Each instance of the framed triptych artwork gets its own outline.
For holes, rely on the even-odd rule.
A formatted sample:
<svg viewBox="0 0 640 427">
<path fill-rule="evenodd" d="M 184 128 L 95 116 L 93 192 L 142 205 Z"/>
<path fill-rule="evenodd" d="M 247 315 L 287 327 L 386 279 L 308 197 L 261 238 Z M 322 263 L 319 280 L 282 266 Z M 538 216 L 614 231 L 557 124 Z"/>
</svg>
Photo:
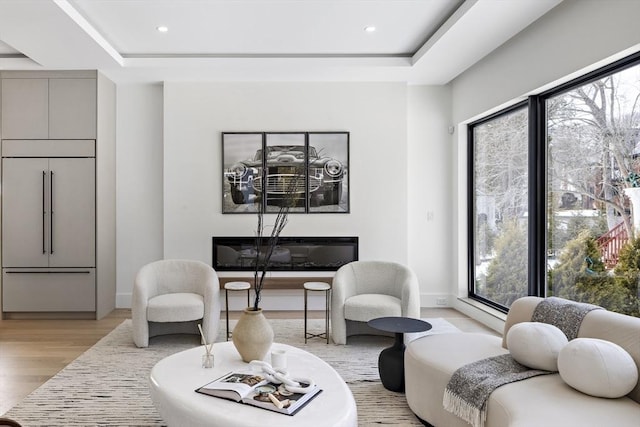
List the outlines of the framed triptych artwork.
<svg viewBox="0 0 640 427">
<path fill-rule="evenodd" d="M 257 213 L 261 203 L 265 213 L 277 213 L 283 203 L 290 203 L 290 213 L 349 213 L 349 132 L 223 132 L 222 137 L 222 148 L 223 168 L 222 209 L 223 213 Z"/>
</svg>

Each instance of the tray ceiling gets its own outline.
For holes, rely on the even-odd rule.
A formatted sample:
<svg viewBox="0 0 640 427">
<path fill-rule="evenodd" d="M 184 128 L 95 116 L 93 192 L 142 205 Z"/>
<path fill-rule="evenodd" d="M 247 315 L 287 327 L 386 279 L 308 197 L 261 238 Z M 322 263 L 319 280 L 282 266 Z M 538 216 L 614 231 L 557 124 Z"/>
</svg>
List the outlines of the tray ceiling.
<svg viewBox="0 0 640 427">
<path fill-rule="evenodd" d="M 313 81 L 333 80 L 348 81 L 400 81 L 425 84 L 445 84 L 558 4 L 560 0 L 169 0 L 1 0 L 0 5 L 0 69 L 98 69 L 116 81 L 210 80 Z M 166 26 L 167 32 L 158 32 L 159 26 Z M 375 31 L 365 31 L 366 27 L 375 27 Z"/>
</svg>

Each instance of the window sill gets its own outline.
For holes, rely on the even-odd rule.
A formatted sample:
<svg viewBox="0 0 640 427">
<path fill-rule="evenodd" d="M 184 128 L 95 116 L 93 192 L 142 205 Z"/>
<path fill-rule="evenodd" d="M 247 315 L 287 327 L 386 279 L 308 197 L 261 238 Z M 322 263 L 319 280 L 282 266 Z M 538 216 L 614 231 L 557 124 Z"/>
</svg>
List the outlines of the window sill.
<svg viewBox="0 0 640 427">
<path fill-rule="evenodd" d="M 485 305 L 475 300 L 468 298 L 457 298 L 454 304 L 454 308 L 490 328 L 501 334 L 503 333 L 505 323 L 507 315 L 499 311 Z"/>
</svg>

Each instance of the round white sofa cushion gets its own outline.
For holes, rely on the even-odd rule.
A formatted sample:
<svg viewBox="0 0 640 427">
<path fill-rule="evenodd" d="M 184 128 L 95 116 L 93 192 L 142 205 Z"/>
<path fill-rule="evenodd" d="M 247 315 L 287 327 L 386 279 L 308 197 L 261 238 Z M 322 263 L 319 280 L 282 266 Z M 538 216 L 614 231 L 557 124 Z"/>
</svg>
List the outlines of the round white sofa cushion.
<svg viewBox="0 0 640 427">
<path fill-rule="evenodd" d="M 629 393 L 636 385 L 638 381 L 638 370 L 633 359 L 630 354 L 617 344 L 604 340 L 592 338 L 576 338 L 567 344 L 561 351 L 558 358 L 559 373 L 564 382 L 573 388 L 583 393 L 597 397 L 612 398 L 619 398 Z"/>
<path fill-rule="evenodd" d="M 558 328 L 550 324 L 535 322 L 523 322 L 513 325 L 508 331 L 506 340 L 509 351 L 512 357 L 519 363 L 530 368 L 555 372 L 558 371 L 557 362 L 558 355 L 563 347 L 567 345 L 568 340 L 565 334 Z"/>
</svg>

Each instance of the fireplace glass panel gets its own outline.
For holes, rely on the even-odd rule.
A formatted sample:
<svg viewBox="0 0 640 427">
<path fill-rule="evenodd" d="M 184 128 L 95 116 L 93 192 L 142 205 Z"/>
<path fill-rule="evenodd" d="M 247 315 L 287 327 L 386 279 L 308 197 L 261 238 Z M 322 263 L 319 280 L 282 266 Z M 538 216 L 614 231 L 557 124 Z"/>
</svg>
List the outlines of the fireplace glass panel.
<svg viewBox="0 0 640 427">
<path fill-rule="evenodd" d="M 271 257 L 267 270 L 272 271 L 335 271 L 342 266 L 358 259 L 358 237 L 280 237 Z M 256 250 L 255 239 L 251 237 L 213 237 L 213 266 L 216 271 L 254 271 L 256 262 L 263 263 L 268 246 L 262 246 L 258 254 Z"/>
</svg>

